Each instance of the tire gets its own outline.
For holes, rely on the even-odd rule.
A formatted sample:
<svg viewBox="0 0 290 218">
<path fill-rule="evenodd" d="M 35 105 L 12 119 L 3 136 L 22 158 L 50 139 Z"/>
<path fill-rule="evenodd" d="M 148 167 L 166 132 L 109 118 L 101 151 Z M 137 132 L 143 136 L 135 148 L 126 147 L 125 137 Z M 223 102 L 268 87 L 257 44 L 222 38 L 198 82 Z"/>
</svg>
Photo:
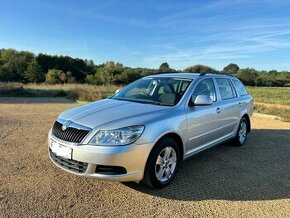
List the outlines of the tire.
<svg viewBox="0 0 290 218">
<path fill-rule="evenodd" d="M 248 122 L 245 117 L 242 117 L 242 119 L 240 121 L 238 129 L 236 135 L 234 139 L 234 146 L 238 146 L 237 147 L 244 145 L 247 139 L 248 129 L 248 124 L 249 126 Z"/>
<path fill-rule="evenodd" d="M 143 182 L 147 186 L 155 188 L 162 188 L 168 186 L 174 178 L 179 167 L 180 163 L 180 153 L 178 145 L 176 141 L 171 138 L 164 138 L 155 145 L 150 154 L 148 158 L 145 170 Z"/>
</svg>

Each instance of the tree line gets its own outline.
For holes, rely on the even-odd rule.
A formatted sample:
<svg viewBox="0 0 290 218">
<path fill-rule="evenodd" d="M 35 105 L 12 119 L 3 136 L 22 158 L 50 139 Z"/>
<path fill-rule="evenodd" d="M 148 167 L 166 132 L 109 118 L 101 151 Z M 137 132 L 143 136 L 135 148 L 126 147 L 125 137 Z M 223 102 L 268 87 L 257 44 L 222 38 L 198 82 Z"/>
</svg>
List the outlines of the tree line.
<svg viewBox="0 0 290 218">
<path fill-rule="evenodd" d="M 208 73 L 227 74 L 237 76 L 245 85 L 254 86 L 290 86 L 290 71 L 285 71 L 279 72 L 275 70 L 267 71 L 258 71 L 252 68 L 246 68 L 240 69 L 237 64 L 231 63 L 225 67 L 220 71 L 205 65 L 194 65 L 186 68 L 182 71 L 171 69 L 168 63 L 162 63 L 158 69 L 138 68 L 133 68 L 124 66 L 120 63 L 111 61 L 98 65 L 97 65 L 91 60 L 82 59 L 66 56 L 50 55 L 41 53 L 37 55 L 28 51 L 17 51 L 13 49 L 0 49 L 0 82 L 44 83 L 55 84 L 64 83 L 87 83 L 96 85 L 117 84 L 127 84 L 141 77 L 157 73 L 174 72 Z"/>
</svg>

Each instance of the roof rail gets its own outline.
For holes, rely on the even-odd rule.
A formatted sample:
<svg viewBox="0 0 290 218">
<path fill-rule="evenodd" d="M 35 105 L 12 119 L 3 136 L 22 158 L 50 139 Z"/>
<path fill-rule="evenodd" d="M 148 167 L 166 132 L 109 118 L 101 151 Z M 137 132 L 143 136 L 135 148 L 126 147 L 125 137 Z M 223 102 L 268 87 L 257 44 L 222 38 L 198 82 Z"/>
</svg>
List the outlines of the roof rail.
<svg viewBox="0 0 290 218">
<path fill-rule="evenodd" d="M 217 73 L 213 73 L 211 74 L 222 76 L 228 76 L 236 78 L 236 76 L 231 74 L 227 74 Z M 202 72 L 204 73 L 200 73 L 199 76 L 204 76 L 209 74 L 211 73 Z"/>
</svg>

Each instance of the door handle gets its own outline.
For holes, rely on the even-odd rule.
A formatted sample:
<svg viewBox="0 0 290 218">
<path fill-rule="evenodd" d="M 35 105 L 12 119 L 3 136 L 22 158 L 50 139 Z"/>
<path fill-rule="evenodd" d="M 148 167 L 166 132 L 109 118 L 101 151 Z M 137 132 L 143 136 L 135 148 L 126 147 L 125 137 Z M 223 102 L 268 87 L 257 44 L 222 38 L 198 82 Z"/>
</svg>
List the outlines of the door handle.
<svg viewBox="0 0 290 218">
<path fill-rule="evenodd" d="M 241 101 L 240 103 L 239 101 L 239 107 L 243 106 L 242 105 Z"/>
<path fill-rule="evenodd" d="M 220 113 L 221 112 L 221 108 L 219 106 L 216 110 L 217 113 Z"/>
</svg>

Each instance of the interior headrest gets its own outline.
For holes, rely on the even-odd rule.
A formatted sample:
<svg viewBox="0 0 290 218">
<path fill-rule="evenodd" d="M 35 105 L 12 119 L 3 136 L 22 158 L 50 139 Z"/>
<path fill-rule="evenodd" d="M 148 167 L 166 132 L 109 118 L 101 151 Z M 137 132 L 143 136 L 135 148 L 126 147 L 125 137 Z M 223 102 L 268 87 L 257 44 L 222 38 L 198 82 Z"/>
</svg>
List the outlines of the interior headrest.
<svg viewBox="0 0 290 218">
<path fill-rule="evenodd" d="M 172 92 L 171 88 L 168 84 L 164 86 L 164 93 L 172 93 Z"/>
</svg>

